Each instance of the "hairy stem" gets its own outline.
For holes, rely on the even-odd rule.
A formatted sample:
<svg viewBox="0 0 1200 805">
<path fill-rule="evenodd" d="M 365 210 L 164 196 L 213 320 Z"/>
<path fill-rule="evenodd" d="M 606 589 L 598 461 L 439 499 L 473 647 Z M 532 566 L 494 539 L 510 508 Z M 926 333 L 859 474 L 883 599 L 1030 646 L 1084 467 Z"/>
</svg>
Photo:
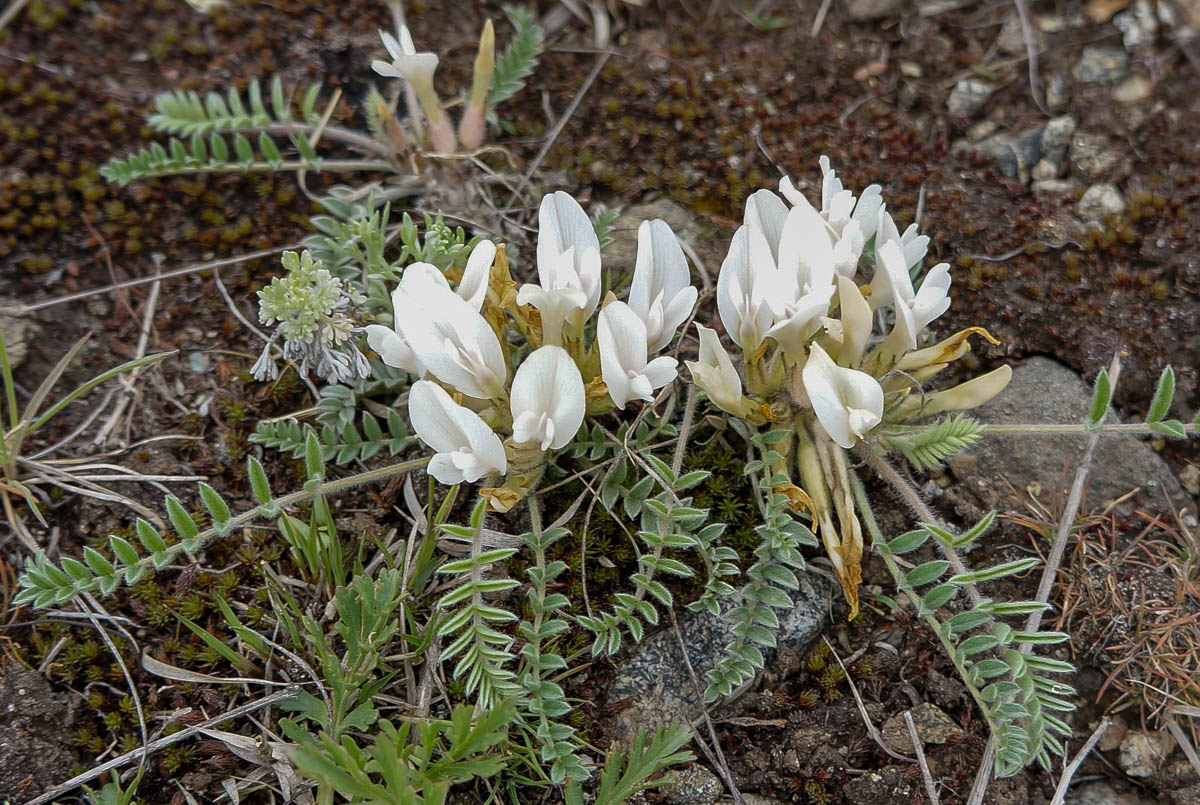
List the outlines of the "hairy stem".
<svg viewBox="0 0 1200 805">
<path fill-rule="evenodd" d="M 941 520 L 922 498 L 919 493 L 905 477 L 882 458 L 869 449 L 862 449 L 857 452 L 875 472 L 888 483 L 912 508 L 923 522 L 940 527 Z M 951 546 L 942 544 L 940 540 L 935 540 L 946 560 L 950 562 L 956 574 L 966 574 L 968 570 L 957 553 Z M 966 590 L 974 606 L 978 605 L 982 599 L 974 585 L 967 585 Z M 860 510 L 866 508 L 865 493 L 859 501 Z"/>
</svg>

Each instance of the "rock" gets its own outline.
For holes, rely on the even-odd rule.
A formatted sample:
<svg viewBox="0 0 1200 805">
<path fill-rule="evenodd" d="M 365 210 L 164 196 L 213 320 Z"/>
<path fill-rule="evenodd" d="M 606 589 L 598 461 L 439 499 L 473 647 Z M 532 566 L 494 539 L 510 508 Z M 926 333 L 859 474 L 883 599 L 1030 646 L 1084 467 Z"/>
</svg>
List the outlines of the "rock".
<svg viewBox="0 0 1200 805">
<path fill-rule="evenodd" d="M 1006 19 L 997 37 L 996 46 L 1002 52 L 1013 55 L 1026 55 L 1026 41 L 1019 15 L 1012 12 Z M 1039 51 L 1045 50 L 1046 45 L 1045 36 L 1036 23 L 1031 20 L 1031 26 L 1035 49 Z"/>
<path fill-rule="evenodd" d="M 1119 763 L 1128 776 L 1143 778 L 1153 776 L 1168 752 L 1168 742 L 1165 733 L 1153 733 L 1142 731 L 1130 731 L 1120 743 Z"/>
<path fill-rule="evenodd" d="M 1123 43 L 1126 50 L 1131 51 L 1141 50 L 1153 44 L 1157 36 L 1159 25 L 1157 16 L 1154 9 L 1148 0 L 1137 0 L 1131 9 L 1117 14 L 1113 19 L 1113 23 L 1123 34 Z"/>
<path fill-rule="evenodd" d="M 1007 496 L 1005 478 L 1019 491 L 1033 483 L 1069 485 L 1084 449 L 1087 437 L 1082 435 L 984 437 L 975 446 L 948 459 L 949 469 L 979 497 L 986 508 L 994 508 Z M 1034 356 L 1015 368 L 1010 386 L 994 400 L 972 412 L 985 423 L 1082 423 L 1090 406 L 1092 388 L 1071 370 L 1048 358 Z M 1184 493 L 1168 464 L 1146 443 L 1128 435 L 1106 435 L 1100 438 L 1093 458 L 1088 494 L 1093 506 L 1120 497 L 1135 487 L 1150 491 L 1149 496 L 1159 501 L 1163 496 L 1152 490 L 1163 484 L 1170 499 L 1179 500 Z M 1106 421 L 1120 421 L 1111 410 Z"/>
<path fill-rule="evenodd" d="M 1044 127 L 1039 126 L 1013 134 L 998 134 L 974 143 L 963 141 L 956 143 L 954 150 L 962 152 L 973 152 L 992 162 L 1000 173 L 1008 178 L 1018 180 L 1027 185 L 1031 178 L 1032 169 L 1042 156 L 1041 140 Z"/>
<path fill-rule="evenodd" d="M 1074 75 L 1080 81 L 1086 83 L 1114 83 L 1124 77 L 1128 69 L 1129 57 L 1124 49 L 1110 46 L 1089 45 L 1083 48 L 1079 59 L 1074 67 Z"/>
<path fill-rule="evenodd" d="M 886 18 L 898 15 L 904 11 L 908 4 L 906 0 L 846 0 L 845 9 L 849 19 L 855 22 L 869 21 Z"/>
<path fill-rule="evenodd" d="M 919 775 L 914 776 L 907 773 L 907 768 L 898 766 L 886 766 L 884 768 L 854 777 L 843 785 L 842 790 L 846 800 L 857 805 L 895 805 L 895 803 L 911 801 L 923 788 Z"/>
<path fill-rule="evenodd" d="M 1172 805 L 1195 805 L 1200 802 L 1200 784 L 1197 784 L 1175 790 L 1168 793 L 1169 801 Z"/>
<path fill-rule="evenodd" d="M 17 368 L 24 360 L 27 354 L 28 343 L 33 333 L 30 322 L 18 313 L 18 308 L 0 304 L 0 335 L 3 339 L 11 369 Z"/>
<path fill-rule="evenodd" d="M 998 124 L 993 120 L 984 120 L 970 126 L 966 133 L 966 138 L 968 142 L 973 143 L 979 142 L 992 135 L 998 130 Z"/>
<path fill-rule="evenodd" d="M 0 765 L 0 797 L 13 797 L 13 801 L 28 802 L 48 788 L 68 778 L 78 760 L 69 745 L 70 735 L 63 725 L 74 723 L 73 702 L 69 697 L 54 692 L 43 677 L 12 662 L 0 680 Z"/>
<path fill-rule="evenodd" d="M 1111 182 L 1101 182 L 1088 188 L 1076 205 L 1076 214 L 1085 221 L 1102 221 L 1106 216 L 1122 214 L 1126 208 L 1126 203 L 1119 188 Z"/>
<path fill-rule="evenodd" d="M 1031 176 L 1034 181 L 1043 181 L 1055 179 L 1058 175 L 1060 167 L 1048 158 L 1044 157 L 1032 168 Z"/>
<path fill-rule="evenodd" d="M 1041 146 L 1043 157 L 1052 161 L 1061 168 L 1072 141 L 1072 135 L 1076 132 L 1077 122 L 1071 115 L 1064 115 L 1052 119 L 1046 123 L 1041 135 Z"/>
<path fill-rule="evenodd" d="M 1048 77 L 1045 90 L 1045 98 L 1048 108 L 1052 111 L 1060 111 L 1066 108 L 1068 103 L 1067 88 L 1067 84 L 1064 76 L 1058 73 L 1053 73 Z"/>
<path fill-rule="evenodd" d="M 1152 97 L 1154 84 L 1146 77 L 1135 75 L 1125 79 L 1113 91 L 1112 97 L 1116 102 L 1127 104 L 1137 103 Z"/>
<path fill-rule="evenodd" d="M 1200 465 L 1193 464 L 1189 464 L 1180 472 L 1180 479 L 1185 489 L 1192 495 L 1200 495 Z"/>
<path fill-rule="evenodd" d="M 1072 174 L 1081 180 L 1091 183 L 1108 180 L 1119 181 L 1128 175 L 1130 168 L 1129 162 L 1104 136 L 1088 133 L 1076 133 L 1070 143 L 1070 163 Z"/>
<path fill-rule="evenodd" d="M 1069 791 L 1065 799 L 1066 805 L 1153 805 L 1153 800 L 1146 799 L 1135 792 L 1120 792 L 1107 781 L 1100 781 L 1082 785 Z"/>
<path fill-rule="evenodd" d="M 1075 191 L 1079 185 L 1076 182 L 1068 180 L 1052 179 L 1045 179 L 1032 182 L 1031 188 L 1036 196 L 1060 196 L 1069 194 Z"/>
<path fill-rule="evenodd" d="M 614 717 L 613 726 L 623 740 L 629 741 L 639 728 L 650 728 L 667 721 L 689 721 L 701 714 L 701 705 L 683 659 L 673 630 L 664 628 L 630 647 L 629 655 L 618 663 L 615 677 L 610 687 L 609 701 L 615 702 L 628 700 L 629 704 Z M 830 604 L 831 584 L 823 575 L 801 572 L 799 589 L 791 593 L 794 605 L 791 610 L 777 612 L 781 627 L 775 632 L 779 649 L 791 648 L 803 655 L 824 628 Z M 693 668 L 703 687 L 706 672 L 712 669 L 724 654 L 725 647 L 733 638 L 730 621 L 704 613 L 687 612 L 679 617 L 679 628 Z M 764 649 L 763 653 L 769 666 L 778 649 Z"/>
<path fill-rule="evenodd" d="M 908 710 L 912 715 L 918 737 L 924 744 L 943 744 L 952 736 L 962 732 L 955 722 L 940 708 L 930 703 L 924 703 Z M 887 745 L 895 751 L 905 754 L 912 754 L 914 750 L 904 717 L 904 711 L 888 719 L 882 727 L 882 736 Z"/>
<path fill-rule="evenodd" d="M 968 117 L 982 109 L 994 90 L 993 84 L 981 78 L 969 77 L 957 82 L 951 92 L 947 102 L 947 109 L 952 116 L 959 117 Z"/>
<path fill-rule="evenodd" d="M 1110 725 L 1097 744 L 1099 751 L 1106 752 L 1117 749 L 1127 733 L 1129 729 L 1128 723 L 1119 714 L 1112 718 Z M 1095 728 L 1089 726 L 1090 730 Z"/>
<path fill-rule="evenodd" d="M 718 776 L 705 767 L 698 764 L 693 764 L 670 775 L 669 780 L 662 788 L 666 801 L 672 805 L 714 805 L 724 792 L 724 788 Z"/>
<path fill-rule="evenodd" d="M 781 800 L 752 793 L 742 793 L 742 798 L 745 805 L 786 805 Z M 720 805 L 731 805 L 733 799 L 722 800 Z"/>
</svg>

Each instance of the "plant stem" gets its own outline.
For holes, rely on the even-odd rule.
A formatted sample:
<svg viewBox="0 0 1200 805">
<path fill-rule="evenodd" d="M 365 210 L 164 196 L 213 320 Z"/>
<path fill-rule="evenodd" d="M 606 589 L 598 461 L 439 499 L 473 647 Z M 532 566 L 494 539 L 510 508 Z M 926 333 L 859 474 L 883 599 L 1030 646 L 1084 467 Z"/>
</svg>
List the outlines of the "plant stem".
<svg viewBox="0 0 1200 805">
<path fill-rule="evenodd" d="M 970 679 L 968 670 L 960 663 L 954 645 L 950 642 L 942 625 L 930 612 L 921 616 L 931 628 L 941 644 L 948 659 L 953 663 L 960 678 L 988 722 L 990 730 L 994 736 L 995 727 L 991 719 L 987 703 L 983 700 L 980 692 Z M 882 534 L 869 503 L 864 486 L 856 474 L 850 473 L 850 481 L 855 501 L 860 515 L 875 546 L 886 545 L 886 540 Z M 921 611 L 920 597 L 911 587 L 904 584 L 904 575 L 889 550 L 876 550 L 884 561 L 898 589 L 902 590 L 909 599 L 917 612 Z M 973 593 L 973 585 L 968 585 L 967 590 Z"/>
<path fill-rule="evenodd" d="M 917 490 L 894 468 L 882 458 L 869 449 L 860 449 L 859 454 L 873 470 L 893 487 L 925 523 L 940 526 L 941 520 L 922 498 Z M 956 574 L 966 574 L 968 570 L 957 553 L 952 547 L 942 544 L 940 540 L 935 540 L 944 556 L 951 564 Z M 974 585 L 967 585 L 966 590 L 974 605 L 978 605 L 982 599 Z M 860 509 L 865 508 L 866 498 L 864 493 L 859 502 Z M 856 477 L 856 483 L 861 486 Z"/>
<path fill-rule="evenodd" d="M 1143 435 L 1156 434 L 1149 423 L 1135 423 L 1104 425 L 1098 425 L 1090 428 L 1085 424 L 1020 424 L 982 425 L 982 434 L 1013 435 L 1086 435 L 1105 433 L 1125 433 Z M 1185 432 L 1193 434 L 1198 432 L 1197 424 L 1181 423 Z"/>
<path fill-rule="evenodd" d="M 423 467 L 428 463 L 430 457 L 422 457 L 320 484 L 310 489 L 304 489 L 274 500 L 272 504 L 277 512 L 291 505 L 307 502 L 321 495 L 332 495 L 357 486 L 387 478 Z M 194 539 L 200 544 L 214 537 L 230 533 L 237 528 L 264 516 L 264 507 L 259 506 L 232 517 L 221 528 L 211 527 L 199 532 Z M 74 585 L 76 592 L 91 592 L 99 588 L 101 576 L 93 576 L 91 580 L 76 581 Z M 183 552 L 183 542 L 170 545 L 161 553 L 169 558 Z M 142 557 L 136 565 L 144 565 L 152 562 L 152 557 Z"/>
</svg>

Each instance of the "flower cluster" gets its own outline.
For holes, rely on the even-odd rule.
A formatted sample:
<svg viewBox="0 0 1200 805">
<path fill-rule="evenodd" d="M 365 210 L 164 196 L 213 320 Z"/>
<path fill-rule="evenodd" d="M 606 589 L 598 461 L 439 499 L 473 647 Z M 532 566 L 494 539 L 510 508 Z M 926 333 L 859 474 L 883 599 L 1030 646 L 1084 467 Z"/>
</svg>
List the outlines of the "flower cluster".
<svg viewBox="0 0 1200 805">
<path fill-rule="evenodd" d="M 857 197 L 843 185 L 823 156 L 820 207 L 816 207 L 785 177 L 778 193 L 760 189 L 748 199 L 742 226 L 735 232 L 718 278 L 717 297 L 721 325 L 742 354 L 741 373 L 712 330 L 699 325 L 700 351 L 697 362 L 687 362 L 694 381 L 719 408 L 757 425 L 782 422 L 790 431 L 772 475 L 790 478 L 793 467 L 799 472 L 799 485 L 788 481 L 779 487 L 799 509 L 808 510 L 855 613 L 863 539 L 850 492 L 845 452 L 890 426 L 984 403 L 1007 385 L 1012 371 L 1006 366 L 945 391 L 926 393 L 923 384 L 969 350 L 968 337 L 975 333 L 992 340 L 983 328 L 968 328 L 935 345 L 921 348 L 926 327 L 949 308 L 950 268 L 943 262 L 929 270 L 915 287 L 930 240 L 911 225 L 901 234 L 885 205 L 878 184 L 868 187 Z M 872 267 L 870 282 L 860 284 L 859 269 L 864 263 Z"/>
<path fill-rule="evenodd" d="M 434 75 L 439 62 L 437 53 L 416 51 L 408 26 L 399 26 L 400 39 L 380 30 L 380 36 L 392 60 L 388 62 L 377 60 L 372 63 L 373 70 L 382 76 L 405 79 L 426 119 L 429 143 L 434 151 L 446 154 L 455 152 L 459 143 L 468 150 L 479 148 L 484 136 L 488 94 L 495 66 L 495 40 L 493 24 L 488 19 L 481 35 L 474 68 L 472 88 L 456 134 L 455 130 L 434 87 Z M 399 129 L 393 128 L 393 137 L 403 137 Z"/>
<path fill-rule="evenodd" d="M 331 382 L 346 382 L 369 376 L 369 364 L 356 345 L 356 336 L 361 332 L 349 314 L 363 300 L 355 289 L 330 273 L 309 251 L 298 253 L 289 251 L 282 254 L 281 263 L 288 272 L 283 278 L 274 278 L 270 284 L 259 291 L 260 321 L 266 325 L 277 324 L 276 330 L 251 371 L 258 381 L 278 377 L 278 370 L 270 351 L 276 340 L 282 338 L 283 360 L 298 360 L 302 376 L 314 371 Z"/>
<path fill-rule="evenodd" d="M 428 470 L 441 483 L 454 484 L 504 476 L 504 484 L 482 490 L 493 510 L 506 511 L 524 496 L 542 475 L 547 452 L 567 446 L 579 429 L 586 414 L 624 407 L 633 400 L 651 401 L 655 391 L 675 379 L 678 368 L 674 357 L 659 355 L 694 309 L 697 296 L 682 249 L 665 221 L 642 222 L 634 272 L 627 301 L 618 301 L 610 292 L 603 301 L 600 244 L 589 217 L 570 195 L 557 191 L 541 201 L 536 258 L 538 281 L 517 286 L 511 277 L 505 250 L 484 239 L 475 246 L 462 270 L 441 271 L 428 263 L 409 264 L 392 296 L 395 326 L 367 325 L 368 342 L 385 363 L 421 378 L 411 388 L 408 403 L 410 419 L 418 436 L 436 451 Z M 530 349 L 514 370 L 513 330 Z"/>
</svg>

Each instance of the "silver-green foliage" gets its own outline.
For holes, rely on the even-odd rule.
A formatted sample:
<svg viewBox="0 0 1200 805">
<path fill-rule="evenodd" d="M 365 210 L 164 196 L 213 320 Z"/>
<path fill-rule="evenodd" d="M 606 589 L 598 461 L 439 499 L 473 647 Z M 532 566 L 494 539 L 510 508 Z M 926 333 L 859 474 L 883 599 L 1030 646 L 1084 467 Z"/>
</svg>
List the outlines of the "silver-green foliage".
<svg viewBox="0 0 1200 805">
<path fill-rule="evenodd" d="M 382 655 L 395 637 L 399 627 L 395 612 L 401 603 L 400 590 L 401 579 L 399 570 L 383 570 L 375 580 L 362 574 L 336 593 L 333 601 L 338 617 L 333 629 L 340 639 L 341 649 L 337 648 L 320 622 L 303 614 L 301 629 L 292 637 L 295 644 L 309 646 L 316 658 L 324 690 L 321 699 L 306 691 L 282 702 L 281 707 L 313 722 L 336 741 L 348 732 L 367 730 L 379 717 L 371 698 L 379 688 L 378 678 Z"/>
<path fill-rule="evenodd" d="M 245 100 L 233 87 L 223 94 L 213 92 L 202 98 L 195 92 L 174 91 L 160 94 L 156 100 L 157 111 L 147 118 L 148 125 L 160 131 L 174 135 L 165 146 L 156 142 L 123 159 L 114 158 L 99 169 L 102 176 L 123 186 L 136 179 L 209 171 L 257 172 L 301 168 L 320 169 L 323 163 L 306 136 L 318 122 L 317 103 L 320 85 L 310 87 L 301 101 L 299 120 L 292 115 L 290 97 L 285 95 L 280 81 L 275 77 L 270 86 L 270 110 L 257 80 L 251 81 Z M 268 131 L 287 134 L 300 160 L 285 161 L 278 145 Z"/>
<path fill-rule="evenodd" d="M 794 571 L 803 571 L 806 566 L 799 546 L 814 546 L 818 543 L 813 533 L 790 513 L 787 495 L 773 490 L 788 482 L 785 475 L 771 475 L 770 467 L 784 458 L 772 446 L 785 439 L 788 431 L 777 430 L 753 435 L 752 441 L 762 458 L 746 463 L 746 474 L 762 474 L 760 485 L 764 501 L 763 523 L 755 528 L 760 541 L 754 553 L 755 560 L 745 572 L 746 582 L 741 589 L 739 598 L 725 617 L 732 621 L 733 642 L 726 646 L 723 657 L 709 673 L 705 697 L 709 702 L 728 695 L 766 664 L 762 649 L 776 646 L 775 632 L 779 624 L 775 610 L 788 610 L 793 604 L 787 591 L 797 589 L 800 584 Z"/>
<path fill-rule="evenodd" d="M 907 429 L 903 432 L 883 435 L 881 441 L 884 446 L 898 451 L 919 471 L 929 470 L 941 464 L 946 458 L 974 444 L 982 435 L 984 428 L 977 420 L 961 414 L 957 414 L 919 427 Z"/>
<path fill-rule="evenodd" d="M 627 479 L 614 472 L 601 490 L 601 502 L 615 520 L 620 517 L 613 509 L 618 497 L 623 497 L 622 504 L 627 517 L 639 517 L 640 528 L 635 534 L 639 541 L 638 570 L 630 578 L 634 588 L 631 592 L 619 592 L 614 595 L 615 602 L 610 610 L 579 618 L 579 623 L 594 635 L 592 654 L 613 654 L 620 648 L 624 629 L 637 641 L 642 640 L 646 626 L 658 625 L 659 618 L 657 604 L 664 607 L 673 606 L 673 595 L 659 577 L 691 578 L 695 573 L 690 567 L 667 553 L 700 549 L 701 543 L 696 534 L 705 526 L 709 510 L 692 507 L 690 498 L 681 498 L 678 494 L 708 479 L 709 472 L 696 470 L 676 476 L 671 467 L 653 455 L 646 454 L 645 460 L 653 472 L 640 478 Z M 651 493 L 656 487 L 663 490 L 652 497 Z"/>
<path fill-rule="evenodd" d="M 1071 727 L 1058 715 L 1076 708 L 1070 700 L 1075 690 L 1051 676 L 1074 672 L 1071 663 L 1022 652 L 1022 647 L 1056 644 L 1070 639 L 1067 634 L 1053 631 L 1026 632 L 1014 628 L 1002 619 L 1047 610 L 1049 605 L 1034 601 L 999 602 L 986 598 L 942 621 L 938 612 L 966 588 L 1028 571 L 1041 562 L 1036 558 L 1026 558 L 945 577 L 952 563 L 944 559 L 931 560 L 897 576 L 897 587 L 916 607 L 918 615 L 931 623 L 981 709 L 997 741 L 996 776 L 1012 776 L 1034 761 L 1050 770 L 1051 756 L 1064 754 L 1060 736 L 1071 736 Z M 893 569 L 893 557 L 915 551 L 932 539 L 948 552 L 966 548 L 988 530 L 995 518 L 991 512 L 971 528 L 957 536 L 929 523 L 888 541 L 876 540 L 875 547 Z M 896 601 L 885 599 L 892 607 L 901 607 Z"/>
<path fill-rule="evenodd" d="M 475 696 L 481 707 L 490 708 L 516 692 L 515 673 L 507 667 L 515 655 L 511 652 L 512 636 L 499 630 L 503 625 L 518 620 L 509 610 L 486 603 L 485 597 L 513 589 L 520 583 L 511 578 L 484 578 L 491 565 L 506 560 L 517 552 L 514 548 L 481 549 L 481 540 L 486 503 L 482 497 L 472 512 L 470 526 L 444 524 L 439 527 L 447 535 L 472 542 L 470 554 L 466 559 L 448 562 L 438 568 L 438 572 L 456 578 L 454 587 L 440 598 L 436 607 L 442 614 L 437 629 L 437 636 L 453 640 L 441 651 L 441 660 L 448 661 L 457 658 L 453 673 L 454 678 L 463 680 L 466 694 Z"/>
<path fill-rule="evenodd" d="M 523 692 L 521 718 L 529 723 L 538 746 L 541 763 L 547 764 L 551 783 L 560 784 L 568 780 L 581 781 L 591 776 L 578 753 L 578 740 L 573 727 L 558 720 L 572 710 L 561 687 L 552 679 L 567 668 L 567 663 L 551 646 L 570 626 L 562 614 L 570 601 L 561 592 L 550 592 L 550 587 L 568 568 L 562 560 L 547 561 L 546 552 L 551 545 L 569 534 L 567 529 L 559 527 L 541 530 L 535 508 L 531 508 L 534 529 L 522 537 L 533 552 L 533 564 L 525 570 L 530 582 L 528 596 L 532 619 L 521 621 L 517 632 L 525 642 L 520 651 L 522 666 L 516 682 Z"/>
<path fill-rule="evenodd" d="M 316 429 L 292 419 L 260 422 L 250 437 L 251 442 L 289 453 L 295 458 L 303 456 L 309 432 L 315 432 L 325 461 L 345 465 L 360 460 L 365 461 L 383 453 L 395 457 L 415 442 L 415 437 L 410 434 L 405 419 L 394 409 L 388 409 L 385 431 L 376 417 L 364 411 L 361 415 L 359 428 L 352 422 L 345 422 L 339 427 L 325 425 Z"/>
</svg>

